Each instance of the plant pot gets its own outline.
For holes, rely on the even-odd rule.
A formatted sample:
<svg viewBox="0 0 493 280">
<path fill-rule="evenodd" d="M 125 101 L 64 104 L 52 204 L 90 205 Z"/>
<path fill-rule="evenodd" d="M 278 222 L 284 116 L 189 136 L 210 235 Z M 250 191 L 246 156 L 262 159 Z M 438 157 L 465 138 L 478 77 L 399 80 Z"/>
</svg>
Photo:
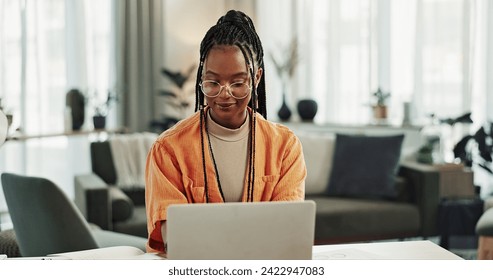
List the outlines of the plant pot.
<svg viewBox="0 0 493 280">
<path fill-rule="evenodd" d="M 104 129 L 105 127 L 106 121 L 106 117 L 104 116 L 93 116 L 93 119 L 94 129 Z"/>
<path fill-rule="evenodd" d="M 387 118 L 387 106 L 375 105 L 377 106 L 373 106 L 373 110 L 374 118 L 378 120 L 382 120 Z"/>
<path fill-rule="evenodd" d="M 318 109 L 318 105 L 316 101 L 311 99 L 303 99 L 298 102 L 297 107 L 298 113 L 300 117 L 303 121 L 313 121 Z"/>
</svg>

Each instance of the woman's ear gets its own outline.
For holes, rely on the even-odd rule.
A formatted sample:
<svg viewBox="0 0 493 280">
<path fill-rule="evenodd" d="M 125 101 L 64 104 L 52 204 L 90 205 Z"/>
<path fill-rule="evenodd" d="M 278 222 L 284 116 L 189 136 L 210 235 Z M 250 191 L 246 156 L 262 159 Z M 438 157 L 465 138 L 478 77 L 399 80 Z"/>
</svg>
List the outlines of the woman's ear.
<svg viewBox="0 0 493 280">
<path fill-rule="evenodd" d="M 263 69 L 259 67 L 257 70 L 257 71 L 255 75 L 255 87 L 257 87 L 261 79 L 263 73 Z"/>
</svg>

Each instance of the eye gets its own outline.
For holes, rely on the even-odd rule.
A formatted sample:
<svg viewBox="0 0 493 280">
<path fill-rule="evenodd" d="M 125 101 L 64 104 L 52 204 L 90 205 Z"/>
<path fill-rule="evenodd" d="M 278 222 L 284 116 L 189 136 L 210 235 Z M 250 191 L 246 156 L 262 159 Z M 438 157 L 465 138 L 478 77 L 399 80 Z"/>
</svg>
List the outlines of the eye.
<svg viewBox="0 0 493 280">
<path fill-rule="evenodd" d="M 240 88 L 244 86 L 244 83 L 242 82 L 237 82 L 233 83 L 229 86 L 232 88 Z"/>
</svg>

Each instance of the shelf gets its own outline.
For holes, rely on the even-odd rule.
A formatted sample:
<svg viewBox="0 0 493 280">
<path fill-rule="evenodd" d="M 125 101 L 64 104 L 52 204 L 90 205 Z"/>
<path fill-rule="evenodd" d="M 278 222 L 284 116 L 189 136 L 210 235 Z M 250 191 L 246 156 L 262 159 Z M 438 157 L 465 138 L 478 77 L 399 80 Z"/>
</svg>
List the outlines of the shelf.
<svg viewBox="0 0 493 280">
<path fill-rule="evenodd" d="M 108 134 L 121 133 L 126 133 L 128 129 L 124 128 L 118 128 L 116 129 L 106 129 L 86 130 L 59 132 L 39 134 L 25 134 L 17 132 L 11 135 L 7 136 L 6 141 L 22 141 L 32 139 L 44 138 L 53 137 L 68 136 L 66 137 L 73 136 L 81 136 L 93 134 L 108 133 Z"/>
<path fill-rule="evenodd" d="M 381 129 L 389 130 L 412 131 L 419 131 L 423 127 L 414 125 L 400 125 L 371 123 L 369 124 L 348 124 L 326 123 L 303 122 L 301 121 L 290 121 L 286 122 L 279 122 L 279 123 L 287 126 L 294 129 L 301 129 L 317 131 L 330 130 L 383 130 Z"/>
</svg>

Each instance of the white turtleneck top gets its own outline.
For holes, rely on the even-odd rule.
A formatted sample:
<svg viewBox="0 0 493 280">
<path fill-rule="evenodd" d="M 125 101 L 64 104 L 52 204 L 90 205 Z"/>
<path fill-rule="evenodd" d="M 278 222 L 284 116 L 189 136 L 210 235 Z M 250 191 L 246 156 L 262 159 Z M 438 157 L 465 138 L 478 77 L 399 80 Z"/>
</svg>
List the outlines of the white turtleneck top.
<svg viewBox="0 0 493 280">
<path fill-rule="evenodd" d="M 243 125 L 236 129 L 232 129 L 226 128 L 214 122 L 209 113 L 207 117 L 207 121 L 211 144 L 219 175 L 221 187 L 224 195 L 225 202 L 240 202 L 242 198 L 248 160 L 249 134 L 250 128 L 249 113 Z"/>
</svg>

